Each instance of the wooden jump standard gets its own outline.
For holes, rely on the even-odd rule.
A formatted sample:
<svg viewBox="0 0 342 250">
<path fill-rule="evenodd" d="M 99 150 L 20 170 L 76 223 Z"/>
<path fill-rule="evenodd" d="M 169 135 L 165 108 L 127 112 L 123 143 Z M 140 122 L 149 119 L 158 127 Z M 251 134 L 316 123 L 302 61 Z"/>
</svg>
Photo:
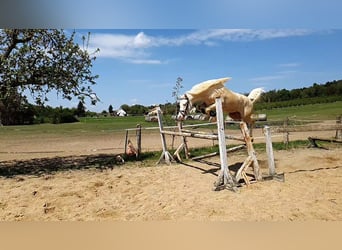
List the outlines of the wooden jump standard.
<svg viewBox="0 0 342 250">
<path fill-rule="evenodd" d="M 224 134 L 224 118 L 222 110 L 222 103 L 220 98 L 216 98 L 217 129 L 217 134 L 210 134 L 202 132 L 195 132 L 186 130 L 182 130 L 182 125 L 179 126 L 180 132 L 168 131 L 163 129 L 162 117 L 160 109 L 157 109 L 157 113 L 163 151 L 161 156 L 157 163 L 158 164 L 162 161 L 170 165 L 174 160 L 173 156 L 168 152 L 166 144 L 165 135 L 183 136 L 183 140 L 182 144 L 177 149 L 174 155 L 181 161 L 178 153 L 185 147 L 187 156 L 187 152 L 186 137 L 190 137 L 203 139 L 218 140 L 219 144 L 219 149 L 221 168 L 217 182 L 215 184 L 215 190 L 220 190 L 226 188 L 236 191 L 238 182 L 243 179 L 248 186 L 250 183 L 247 177 L 246 172 L 249 166 L 252 166 L 254 173 L 254 177 L 256 181 L 262 180 L 262 177 L 250 134 L 245 122 L 240 122 L 240 128 L 242 133 L 242 137 L 237 137 Z M 230 139 L 242 141 L 246 145 L 241 145 L 234 148 L 234 150 L 244 147 L 247 147 L 248 156 L 239 169 L 234 177 L 230 173 L 228 167 L 227 152 L 225 139 Z M 272 157 L 269 161 L 270 171 L 270 176 L 276 176 L 274 165 L 272 143 L 270 139 L 267 152 L 272 152 Z M 270 133 L 268 128 L 269 138 L 270 138 Z M 213 153 L 212 155 L 218 153 Z"/>
</svg>

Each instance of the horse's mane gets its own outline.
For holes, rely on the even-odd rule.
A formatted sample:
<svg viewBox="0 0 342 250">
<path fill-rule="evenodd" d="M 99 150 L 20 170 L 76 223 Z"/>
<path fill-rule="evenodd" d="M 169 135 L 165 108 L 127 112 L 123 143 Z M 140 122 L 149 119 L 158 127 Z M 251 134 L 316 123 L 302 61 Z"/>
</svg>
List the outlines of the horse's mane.
<svg viewBox="0 0 342 250">
<path fill-rule="evenodd" d="M 248 97 L 253 103 L 258 100 L 261 96 L 262 93 L 265 93 L 265 90 L 262 88 L 256 88 L 252 90 L 248 96 Z"/>
<path fill-rule="evenodd" d="M 204 92 L 210 92 L 214 90 L 222 88 L 227 81 L 231 79 L 230 77 L 225 77 L 227 78 L 222 78 L 209 80 L 199 83 L 193 86 L 192 88 L 188 93 L 192 95 L 199 95 Z"/>
</svg>

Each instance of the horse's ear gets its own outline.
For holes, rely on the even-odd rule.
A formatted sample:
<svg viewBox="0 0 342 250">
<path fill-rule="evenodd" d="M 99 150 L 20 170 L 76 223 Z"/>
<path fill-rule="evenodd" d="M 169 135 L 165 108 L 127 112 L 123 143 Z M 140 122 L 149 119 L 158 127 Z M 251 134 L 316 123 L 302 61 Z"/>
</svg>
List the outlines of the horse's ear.
<svg viewBox="0 0 342 250">
<path fill-rule="evenodd" d="M 188 99 L 187 98 L 185 94 L 180 95 L 177 99 L 177 102 L 180 102 L 180 100 Z"/>
<path fill-rule="evenodd" d="M 227 78 L 223 78 L 223 84 L 225 84 L 233 78 L 231 77 L 225 77 Z"/>
</svg>

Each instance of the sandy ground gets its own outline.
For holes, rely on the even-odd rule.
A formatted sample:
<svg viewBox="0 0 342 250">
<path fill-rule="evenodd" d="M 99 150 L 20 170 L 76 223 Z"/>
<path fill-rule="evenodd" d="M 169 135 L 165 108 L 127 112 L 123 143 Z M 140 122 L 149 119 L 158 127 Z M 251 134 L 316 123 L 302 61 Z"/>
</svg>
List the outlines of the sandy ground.
<svg viewBox="0 0 342 250">
<path fill-rule="evenodd" d="M 124 142 L 123 135 L 93 137 L 90 144 L 88 138 L 19 138 L 2 142 L 0 150 L 0 221 L 73 221 L 77 220 L 86 221 L 121 220 L 140 221 L 163 220 L 198 221 L 325 221 L 342 221 L 342 147 L 332 147 L 328 150 L 311 148 L 297 150 L 275 151 L 277 173 L 285 173 L 285 183 L 274 180 L 260 182 L 241 187 L 237 193 L 228 190 L 212 191 L 219 169 L 219 158 L 210 158 L 207 163 L 189 161 L 185 164 L 159 165 L 149 162 L 140 162 L 121 165 L 115 165 L 113 158 L 114 153 L 122 153 Z M 143 139 L 143 150 L 161 149 L 159 134 L 148 134 Z M 325 132 L 290 133 L 291 140 L 313 136 L 331 137 L 335 134 L 332 130 Z M 228 159 L 231 169 L 241 164 L 247 155 L 244 151 L 228 155 Z M 268 174 L 266 153 L 258 153 L 258 159 L 264 176 Z M 189 145 L 199 146 L 203 144 L 212 145 L 212 141 L 190 140 Z M 256 141 L 262 141 L 261 131 L 255 131 Z M 283 139 L 281 135 L 273 141 Z M 171 145 L 171 138 L 168 138 L 168 145 Z"/>
</svg>

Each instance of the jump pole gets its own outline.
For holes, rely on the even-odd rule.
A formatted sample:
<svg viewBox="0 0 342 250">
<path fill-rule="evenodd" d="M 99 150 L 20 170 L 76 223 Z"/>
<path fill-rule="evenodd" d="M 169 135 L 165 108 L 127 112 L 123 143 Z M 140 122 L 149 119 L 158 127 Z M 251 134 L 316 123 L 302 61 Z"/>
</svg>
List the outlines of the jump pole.
<svg viewBox="0 0 342 250">
<path fill-rule="evenodd" d="M 271 134 L 269 125 L 264 127 L 264 131 L 266 142 L 266 151 L 268 158 L 269 175 L 273 176 L 274 175 L 276 174 L 274 158 L 272 143 L 271 138 Z"/>
<path fill-rule="evenodd" d="M 162 161 L 169 165 L 170 165 L 173 160 L 174 162 L 174 160 L 171 154 L 168 152 L 166 144 L 165 135 L 163 132 L 163 127 L 162 116 L 161 111 L 159 107 L 157 107 L 157 112 L 158 122 L 160 133 L 162 144 L 162 150 L 163 150 L 162 154 L 157 163 L 158 164 Z"/>
<path fill-rule="evenodd" d="M 262 178 L 265 180 L 274 180 L 283 181 L 285 180 L 284 173 L 278 174 L 276 173 L 274 157 L 273 150 L 271 135 L 271 128 L 268 126 L 264 126 L 264 130 L 263 131 L 265 136 L 266 146 L 266 151 L 268 159 L 269 175 L 269 176 Z"/>
<path fill-rule="evenodd" d="M 220 190 L 226 188 L 233 190 L 234 192 L 238 190 L 235 183 L 229 171 L 228 166 L 228 161 L 226 148 L 226 144 L 224 126 L 224 119 L 222 107 L 222 102 L 221 98 L 216 98 L 215 102 L 216 106 L 217 123 L 218 141 L 219 145 L 219 149 L 221 168 L 218 178 L 217 183 L 216 181 L 214 189 L 215 191 Z"/>
</svg>

